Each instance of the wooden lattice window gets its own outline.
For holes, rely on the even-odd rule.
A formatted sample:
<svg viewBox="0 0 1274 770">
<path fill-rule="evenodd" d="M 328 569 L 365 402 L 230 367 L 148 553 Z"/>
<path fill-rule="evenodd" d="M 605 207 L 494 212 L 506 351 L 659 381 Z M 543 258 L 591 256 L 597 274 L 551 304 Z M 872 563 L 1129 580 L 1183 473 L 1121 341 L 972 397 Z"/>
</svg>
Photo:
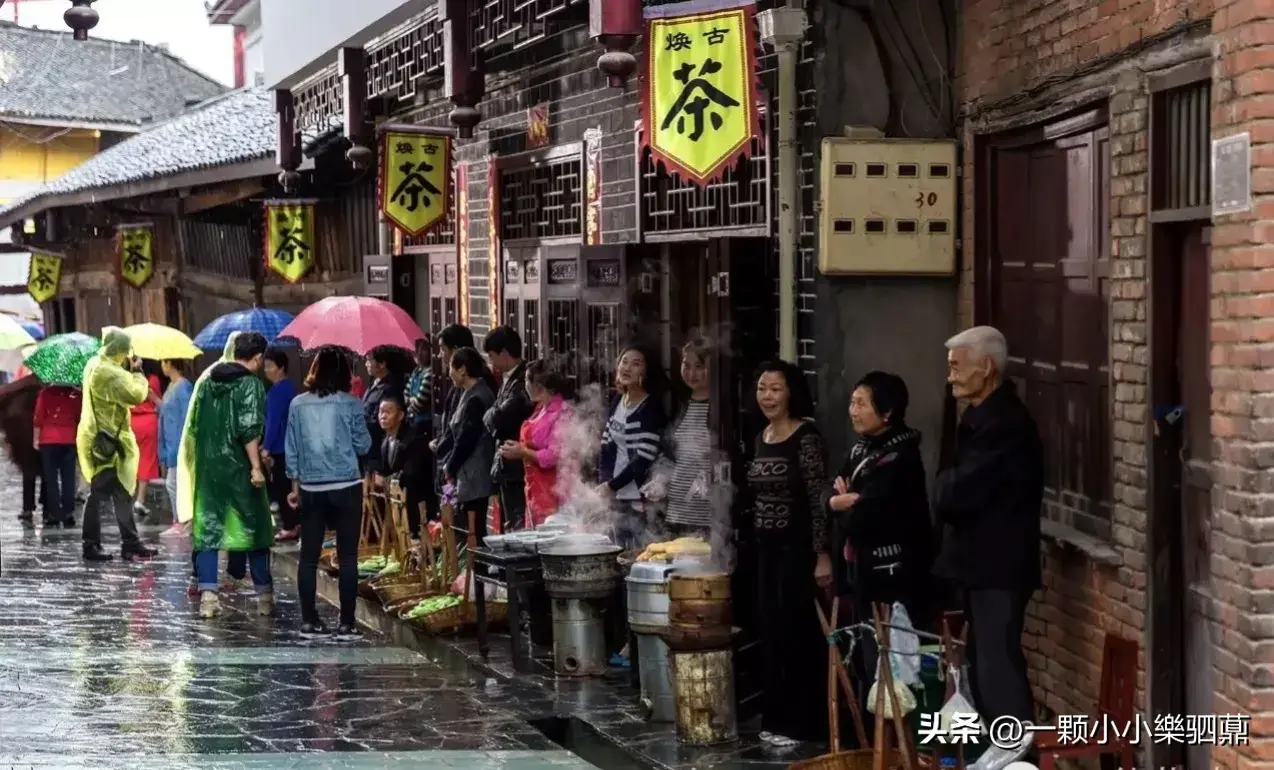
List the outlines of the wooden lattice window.
<svg viewBox="0 0 1274 770">
<path fill-rule="evenodd" d="M 483 49 L 498 45 L 508 45 L 519 48 L 535 43 L 567 25 L 587 22 L 588 0 L 480 0 L 471 16 L 472 39 L 476 48 Z M 579 10 L 569 15 L 565 13 L 574 9 Z"/>
<path fill-rule="evenodd" d="M 344 109 L 344 99 L 341 79 L 338 75 L 336 64 L 334 63 L 306 81 L 292 89 L 295 108 L 297 129 L 304 134 L 320 135 L 341 122 Z"/>
<path fill-rule="evenodd" d="M 583 231 L 582 206 L 583 163 L 578 152 L 557 159 L 501 171 L 500 194 L 500 234 L 503 239 L 538 239 L 581 235 Z"/>
<path fill-rule="evenodd" d="M 444 65 L 443 24 L 438 20 L 435 6 L 421 16 L 409 22 L 367 46 L 368 60 L 368 97 L 391 96 L 399 100 L 408 100 L 415 96 L 419 81 L 426 77 L 441 77 Z"/>
<path fill-rule="evenodd" d="M 644 233 L 659 234 L 709 230 L 732 230 L 737 235 L 768 236 L 770 232 L 771 167 L 767 123 L 763 115 L 760 133 L 753 139 L 750 157 L 724 173 L 721 178 L 706 185 L 698 185 L 671 174 L 644 149 L 638 136 L 641 229 Z"/>
</svg>

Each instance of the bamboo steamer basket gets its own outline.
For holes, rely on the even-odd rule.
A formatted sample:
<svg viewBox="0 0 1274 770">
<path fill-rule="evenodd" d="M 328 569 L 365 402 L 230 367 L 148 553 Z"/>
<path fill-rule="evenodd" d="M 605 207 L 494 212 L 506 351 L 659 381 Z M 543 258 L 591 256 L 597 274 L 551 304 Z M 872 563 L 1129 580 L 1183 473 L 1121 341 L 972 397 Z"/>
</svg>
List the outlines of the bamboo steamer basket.
<svg viewBox="0 0 1274 770">
<path fill-rule="evenodd" d="M 669 581 L 669 620 L 671 624 L 690 627 L 730 627 L 732 623 L 730 576 L 724 573 L 709 573 L 705 574 L 673 574 Z"/>
</svg>

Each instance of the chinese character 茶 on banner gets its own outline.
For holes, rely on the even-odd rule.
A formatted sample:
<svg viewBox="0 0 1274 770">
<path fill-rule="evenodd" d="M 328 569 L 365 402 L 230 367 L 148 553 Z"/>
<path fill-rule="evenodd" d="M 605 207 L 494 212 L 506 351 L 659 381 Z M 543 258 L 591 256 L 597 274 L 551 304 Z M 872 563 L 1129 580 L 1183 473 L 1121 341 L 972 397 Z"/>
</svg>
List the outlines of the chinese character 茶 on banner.
<svg viewBox="0 0 1274 770">
<path fill-rule="evenodd" d="M 119 266 L 121 278 L 132 287 L 141 289 L 154 274 L 153 234 L 152 225 L 144 225 L 119 226 L 117 241 L 120 262 Z"/>
<path fill-rule="evenodd" d="M 273 200 L 266 201 L 264 206 L 266 231 L 265 246 L 265 258 L 267 266 L 290 283 L 294 283 L 305 277 L 315 265 L 314 232 L 315 201 Z"/>
<path fill-rule="evenodd" d="M 385 129 L 382 138 L 380 168 L 380 208 L 386 219 L 395 225 L 405 236 L 416 237 L 445 220 L 450 205 L 449 184 L 451 169 L 451 135 L 401 127 Z"/>
<path fill-rule="evenodd" d="M 61 257 L 55 255 L 38 252 L 33 252 L 30 256 L 28 283 L 28 292 L 34 301 L 41 304 L 55 298 L 59 291 L 62 261 Z"/>
<path fill-rule="evenodd" d="M 750 151 L 752 139 L 759 133 L 754 24 L 755 6 L 750 4 L 729 9 L 647 19 L 646 74 L 643 97 L 645 145 L 673 172 L 701 185 L 717 177 Z"/>
</svg>

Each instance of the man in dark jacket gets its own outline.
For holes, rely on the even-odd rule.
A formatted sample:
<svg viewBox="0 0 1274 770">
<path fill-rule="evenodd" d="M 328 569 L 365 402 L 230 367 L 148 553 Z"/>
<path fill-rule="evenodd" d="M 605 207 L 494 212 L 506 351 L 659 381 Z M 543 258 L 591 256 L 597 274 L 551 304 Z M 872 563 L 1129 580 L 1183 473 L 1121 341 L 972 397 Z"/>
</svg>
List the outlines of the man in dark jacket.
<svg viewBox="0 0 1274 770">
<path fill-rule="evenodd" d="M 490 367 L 502 376 L 502 383 L 493 405 L 484 415 L 484 425 L 495 440 L 497 449 L 492 463 L 492 481 L 497 486 L 505 531 L 521 529 L 524 523 L 525 509 L 525 481 L 522 461 L 503 458 L 497 448 L 506 441 L 519 441 L 522 424 L 529 418 L 534 409 L 527 392 L 525 380 L 525 363 L 522 359 L 522 342 L 517 332 L 510 326 L 500 326 L 488 333 L 483 345 Z"/>
<path fill-rule="evenodd" d="M 428 449 L 435 454 L 437 465 L 437 485 L 440 492 L 442 487 L 442 467 L 445 461 L 445 450 L 452 442 L 450 435 L 450 422 L 461 394 L 459 390 L 450 386 L 449 372 L 453 355 L 459 349 L 474 346 L 474 338 L 471 331 L 463 325 L 453 324 L 444 328 L 438 335 L 438 345 L 444 375 L 439 383 L 445 392 L 441 401 L 442 410 L 432 422 L 436 427 Z"/>
<path fill-rule="evenodd" d="M 947 527 L 934 572 L 963 591 L 965 611 L 971 630 L 972 686 L 977 707 L 988 724 L 1002 715 L 1034 722 L 1034 706 L 1021 639 L 1027 605 L 1033 593 L 1042 586 L 1040 559 L 1040 522 L 1043 491 L 1042 447 L 1036 424 L 1011 382 L 1004 381 L 1008 349 L 1004 335 L 994 328 L 982 326 L 960 333 L 946 343 L 953 396 L 968 403 L 958 428 L 954 464 L 939 473 L 935 485 L 935 508 L 938 520 Z"/>
</svg>

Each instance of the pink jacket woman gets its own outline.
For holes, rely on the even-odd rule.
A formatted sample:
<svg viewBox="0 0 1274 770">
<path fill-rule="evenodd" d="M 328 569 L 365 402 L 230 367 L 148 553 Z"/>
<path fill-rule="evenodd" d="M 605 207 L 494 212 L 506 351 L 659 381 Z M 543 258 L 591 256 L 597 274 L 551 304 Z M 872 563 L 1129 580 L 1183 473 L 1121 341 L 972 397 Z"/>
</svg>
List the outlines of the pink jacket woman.
<svg viewBox="0 0 1274 770">
<path fill-rule="evenodd" d="M 556 511 L 559 505 L 558 482 L 560 467 L 567 459 L 560 452 L 563 439 L 562 432 L 571 411 L 564 397 L 570 386 L 569 380 L 552 370 L 545 361 L 534 361 L 527 366 L 526 375 L 527 394 L 535 405 L 533 413 L 521 426 L 518 442 L 508 441 L 499 450 L 505 459 L 521 460 L 524 466 L 526 503 L 529 526 L 537 526 Z"/>
<path fill-rule="evenodd" d="M 533 525 L 537 526 L 558 509 L 559 497 L 557 491 L 561 419 L 568 412 L 568 406 L 561 395 L 552 395 L 550 400 L 539 406 L 523 424 L 520 436 L 522 444 L 527 448 L 529 456 L 524 455 L 526 500 L 527 510 Z"/>
</svg>

